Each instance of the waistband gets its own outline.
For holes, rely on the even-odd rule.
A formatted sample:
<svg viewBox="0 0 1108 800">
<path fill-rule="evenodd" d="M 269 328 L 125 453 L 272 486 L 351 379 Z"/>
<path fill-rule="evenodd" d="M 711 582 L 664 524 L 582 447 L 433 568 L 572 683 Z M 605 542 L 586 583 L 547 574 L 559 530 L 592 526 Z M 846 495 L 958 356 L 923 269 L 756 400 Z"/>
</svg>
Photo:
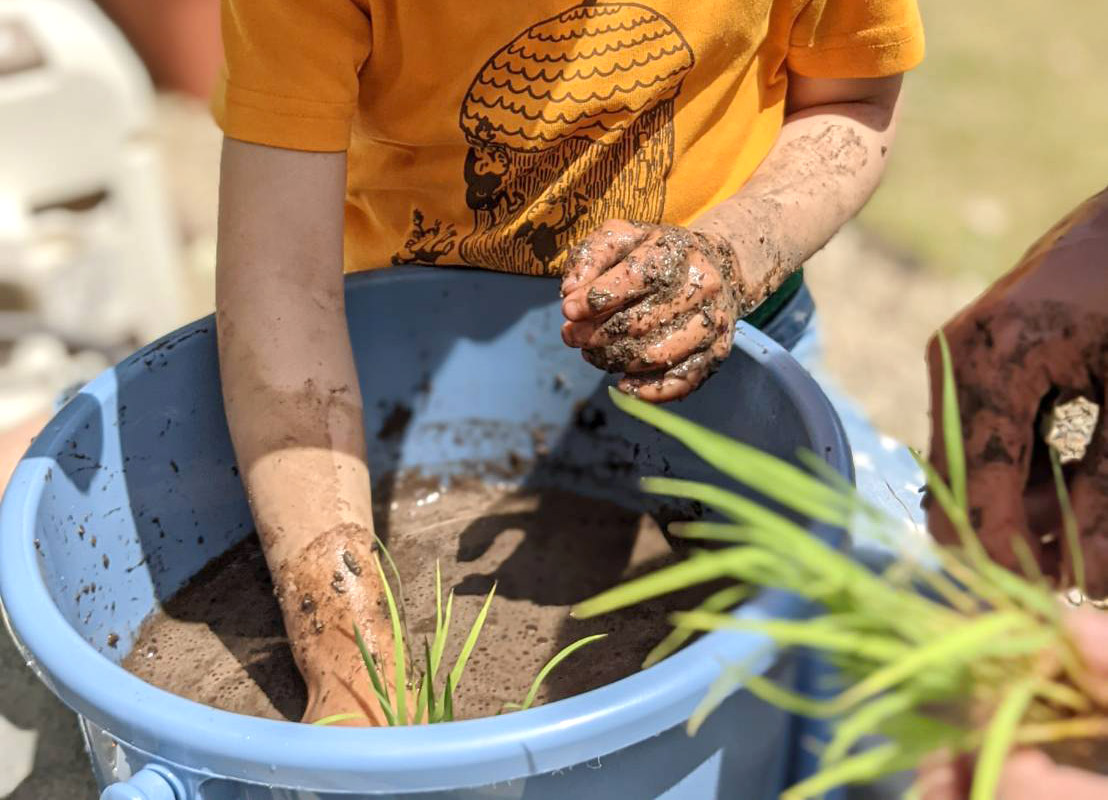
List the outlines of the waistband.
<svg viewBox="0 0 1108 800">
<path fill-rule="evenodd" d="M 797 344 L 807 328 L 815 312 L 815 302 L 803 278 L 802 271 L 798 271 L 783 283 L 781 287 L 743 321 L 760 330 L 789 351 Z"/>
</svg>

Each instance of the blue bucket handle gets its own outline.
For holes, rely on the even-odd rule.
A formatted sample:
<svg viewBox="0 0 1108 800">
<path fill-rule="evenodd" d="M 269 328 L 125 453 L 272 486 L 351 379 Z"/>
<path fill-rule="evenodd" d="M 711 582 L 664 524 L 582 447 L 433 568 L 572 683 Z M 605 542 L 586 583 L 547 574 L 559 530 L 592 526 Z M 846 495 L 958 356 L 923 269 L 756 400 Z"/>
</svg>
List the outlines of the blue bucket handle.
<svg viewBox="0 0 1108 800">
<path fill-rule="evenodd" d="M 168 769 L 159 765 L 147 765 L 128 780 L 111 784 L 104 789 L 100 796 L 100 800 L 189 800 L 182 782 Z"/>
</svg>

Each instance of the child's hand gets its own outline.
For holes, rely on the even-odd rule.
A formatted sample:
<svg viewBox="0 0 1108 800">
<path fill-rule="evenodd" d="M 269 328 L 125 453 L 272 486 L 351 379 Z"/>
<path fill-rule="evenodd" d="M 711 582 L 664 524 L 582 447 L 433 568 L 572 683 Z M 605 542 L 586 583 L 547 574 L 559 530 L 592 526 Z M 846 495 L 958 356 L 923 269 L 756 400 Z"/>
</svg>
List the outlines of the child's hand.
<svg viewBox="0 0 1108 800">
<path fill-rule="evenodd" d="M 1037 426 L 1039 411 L 1045 404 L 1083 394 L 1103 406 L 1094 439 L 1083 461 L 1067 469 L 1073 508 L 1080 526 L 1088 593 L 1096 598 L 1108 593 L 1108 438 L 1106 381 L 1108 369 L 1108 190 L 1084 203 L 1031 248 L 1017 267 L 944 327 L 952 355 L 963 427 L 971 520 L 990 556 L 1012 569 L 1020 568 L 1011 540 L 1022 535 L 1047 575 L 1073 585 L 1072 555 L 1067 549 L 1051 469 Z M 932 342 L 929 356 L 932 392 L 931 459 L 942 476 L 947 476 L 941 408 L 942 364 L 937 343 Z M 959 537 L 937 505 L 931 505 L 930 526 L 937 540 L 954 543 Z"/>
<path fill-rule="evenodd" d="M 1004 769 L 998 795 L 1003 800 L 1100 800 L 1108 797 L 1108 778 L 1083 770 L 1056 764 L 1044 753 L 1034 750 L 1021 750 L 1011 756 Z M 1092 685 L 1082 688 L 1108 708 L 1108 613 L 1085 608 L 1070 615 L 1068 622 L 1071 634 L 1092 676 Z M 938 755 L 920 771 L 921 800 L 962 800 L 969 796 L 972 780 L 972 763 L 967 759 L 952 759 Z"/>
<path fill-rule="evenodd" d="M 651 402 L 665 402 L 685 397 L 706 380 L 730 352 L 735 324 L 740 315 L 742 293 L 740 289 L 731 246 L 719 237 L 679 227 L 614 220 L 607 222 L 570 250 L 563 285 L 564 340 L 570 347 L 580 347 L 586 360 L 599 368 L 624 375 L 619 388 Z"/>
</svg>

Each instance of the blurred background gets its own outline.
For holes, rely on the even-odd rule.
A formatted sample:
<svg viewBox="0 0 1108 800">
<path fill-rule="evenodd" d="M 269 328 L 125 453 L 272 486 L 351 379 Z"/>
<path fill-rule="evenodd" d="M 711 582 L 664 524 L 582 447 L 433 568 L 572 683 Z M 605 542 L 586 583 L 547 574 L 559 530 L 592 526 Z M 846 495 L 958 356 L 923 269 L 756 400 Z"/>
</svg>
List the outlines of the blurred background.
<svg viewBox="0 0 1108 800">
<path fill-rule="evenodd" d="M 22 449 L 59 392 L 90 377 L 136 346 L 212 309 L 220 134 L 209 117 L 206 101 L 220 64 L 218 0 L 0 0 L 0 432 Z M 926 445 L 926 384 L 922 358 L 924 343 L 935 328 L 1013 263 L 1028 245 L 1067 210 L 1108 183 L 1108 28 L 1103 0 L 1069 0 L 1062 6 L 1048 0 L 1008 0 L 1003 4 L 924 0 L 929 57 L 907 80 L 898 138 L 886 181 L 864 213 L 819 254 L 807 270 L 825 327 L 829 365 L 846 390 L 858 399 L 884 430 L 919 448 Z M 0 797 L 57 800 L 95 796 L 76 727 L 27 670 L 6 637 L 0 636 Z"/>
</svg>

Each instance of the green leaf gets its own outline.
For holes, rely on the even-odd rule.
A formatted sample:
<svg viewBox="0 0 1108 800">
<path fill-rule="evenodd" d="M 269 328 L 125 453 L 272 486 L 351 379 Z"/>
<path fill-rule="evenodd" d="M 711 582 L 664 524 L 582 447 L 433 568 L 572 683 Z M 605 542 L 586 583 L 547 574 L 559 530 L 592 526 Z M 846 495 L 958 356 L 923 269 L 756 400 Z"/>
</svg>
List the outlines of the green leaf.
<svg viewBox="0 0 1108 800">
<path fill-rule="evenodd" d="M 786 790 L 781 796 L 781 800 L 805 800 L 809 798 L 821 797 L 828 792 L 845 784 L 871 782 L 885 775 L 897 772 L 914 765 L 923 754 L 907 752 L 898 743 L 890 742 L 866 750 L 823 770 Z"/>
<path fill-rule="evenodd" d="M 1025 609 L 1049 619 L 1058 618 L 1058 605 L 1049 591 L 1044 592 L 1041 587 L 1027 581 L 1015 573 L 991 561 L 985 561 L 978 565 L 978 572 L 1002 593 Z M 1016 533 L 1013 537 L 1013 548 L 1016 541 L 1026 544 Z"/>
<path fill-rule="evenodd" d="M 433 642 L 431 650 L 431 658 L 428 664 L 429 673 L 432 679 L 437 679 L 438 672 L 451 624 L 454 595 L 453 588 L 449 593 L 444 614 L 442 607 L 441 573 L 436 560 L 436 576 L 435 581 L 436 603 L 436 624 Z"/>
<path fill-rule="evenodd" d="M 486 620 L 487 615 L 496 591 L 495 583 L 487 596 L 481 609 L 471 628 L 453 668 L 449 676 L 451 686 L 455 688 L 459 685 L 467 662 L 476 644 Z"/>
<path fill-rule="evenodd" d="M 914 750 L 930 752 L 945 748 L 955 752 L 961 752 L 967 749 L 970 733 L 965 729 L 947 721 L 913 711 L 909 711 L 889 718 L 881 722 L 874 733 L 906 743 Z"/>
<path fill-rule="evenodd" d="M 454 720 L 454 711 L 453 702 L 454 686 L 452 676 L 448 673 L 443 696 L 443 713 L 440 721 L 446 722 L 450 722 Z"/>
<path fill-rule="evenodd" d="M 938 334 L 938 341 L 941 349 L 943 382 L 942 393 L 942 422 L 945 452 L 953 502 L 964 514 L 968 515 L 967 481 L 963 434 L 952 361 L 948 343 L 944 334 L 941 330 Z"/>
<path fill-rule="evenodd" d="M 405 650 L 404 627 L 393 593 L 379 557 L 374 559 L 380 577 L 390 617 L 394 643 L 394 688 L 396 696 L 395 707 L 395 713 L 398 725 L 408 725 L 407 698 L 407 680 Z"/>
<path fill-rule="evenodd" d="M 543 683 L 550 673 L 554 669 L 563 661 L 579 649 L 593 642 L 606 638 L 607 634 L 594 634 L 580 639 L 565 647 L 549 660 L 541 669 L 532 683 L 522 703 L 518 705 L 518 710 L 525 710 L 531 707 Z"/>
<path fill-rule="evenodd" d="M 357 719 L 366 719 L 364 715 L 353 713 L 338 713 L 322 718 L 310 724 L 318 726 L 328 726 L 342 722 Z"/>
<path fill-rule="evenodd" d="M 412 712 L 412 724 L 417 725 L 421 724 L 425 710 L 430 711 L 427 707 L 427 694 L 429 681 L 424 673 L 417 682 L 417 689 L 415 699 L 415 705 Z M 428 716 L 428 723 L 432 722 L 429 715 Z"/>
<path fill-rule="evenodd" d="M 782 710 L 814 719 L 823 719 L 838 716 L 840 711 L 831 701 L 812 698 L 781 686 L 761 676 L 749 675 L 746 679 L 746 687 L 750 692 L 763 701 Z"/>
<path fill-rule="evenodd" d="M 398 613 L 403 629 L 407 630 L 403 582 L 398 567 L 385 544 L 378 536 L 374 534 L 378 549 L 383 556 L 395 583 L 395 594 Z M 414 662 L 406 640 L 404 641 L 405 653 L 408 660 Z"/>
<path fill-rule="evenodd" d="M 717 579 L 731 574 L 739 557 L 743 557 L 752 562 L 765 562 L 764 555 L 751 551 L 737 553 L 727 551 L 723 553 L 698 553 L 685 560 L 614 587 L 578 604 L 572 611 L 572 616 L 579 619 L 586 619 L 645 601 L 666 594 Z"/>
<path fill-rule="evenodd" d="M 1005 694 L 987 727 L 975 768 L 970 800 L 992 800 L 996 799 L 1002 767 L 1014 742 L 1017 727 L 1034 698 L 1036 679 L 1025 679 L 1014 686 Z"/>
<path fill-rule="evenodd" d="M 978 562 L 989 559 L 984 548 L 969 522 L 968 513 L 958 502 L 952 491 L 944 482 L 932 465 L 914 452 L 913 456 L 926 477 L 928 491 L 951 521 L 959 538 L 961 546 L 971 560 Z"/>
<path fill-rule="evenodd" d="M 920 698 L 914 692 L 902 690 L 897 692 L 891 692 L 865 704 L 836 724 L 832 738 L 821 755 L 821 764 L 830 765 L 849 756 L 851 750 L 862 738 L 875 732 L 885 721 L 914 707 Z"/>
<path fill-rule="evenodd" d="M 1049 587 L 1038 563 L 1033 554 L 1029 544 L 1023 536 L 1012 536 L 1011 545 L 1015 555 L 1026 578 L 1040 590 L 1045 589 L 1049 592 Z"/>
<path fill-rule="evenodd" d="M 440 561 L 436 558 L 434 583 L 435 595 L 435 627 L 436 633 L 442 628 L 443 624 L 442 590 L 441 575 L 441 566 Z"/>
<path fill-rule="evenodd" d="M 721 672 L 713 682 L 704 698 L 689 717 L 686 728 L 689 735 L 695 735 L 706 720 L 732 693 L 749 680 L 757 664 L 771 658 L 772 646 L 768 644 L 764 647 L 755 649 L 745 660 L 737 664 L 721 664 Z"/>
<path fill-rule="evenodd" d="M 668 478 L 643 478 L 642 485 L 645 491 L 655 494 L 674 496 L 702 502 L 718 510 L 736 522 L 765 527 L 779 527 L 790 532 L 791 537 L 814 541 L 805 529 L 801 526 L 757 502 L 721 488 L 704 483 Z"/>
<path fill-rule="evenodd" d="M 1066 708 L 1075 713 L 1085 713 L 1092 710 L 1094 703 L 1090 697 L 1079 690 L 1068 684 L 1055 681 L 1044 681 L 1037 687 L 1037 694 L 1041 697 L 1056 705 Z"/>
<path fill-rule="evenodd" d="M 706 720 L 736 689 L 742 685 L 747 676 L 747 670 L 735 665 L 724 665 L 719 676 L 714 680 L 705 696 L 691 714 L 687 723 L 686 728 L 688 735 L 695 736 Z"/>
<path fill-rule="evenodd" d="M 750 446 L 721 435 L 655 405 L 649 404 L 611 388 L 609 394 L 617 407 L 678 440 L 706 462 L 723 473 L 794 510 L 811 518 L 835 525 L 846 525 L 850 502 L 834 489 L 801 469 Z"/>
<path fill-rule="evenodd" d="M 845 498 L 850 499 L 860 505 L 869 505 L 861 499 L 854 484 L 819 455 L 807 449 L 802 449 L 797 452 L 797 457 L 803 466 Z"/>
<path fill-rule="evenodd" d="M 392 706 L 387 685 L 379 671 L 376 661 L 370 652 L 358 627 L 355 623 L 353 629 L 356 643 L 370 680 L 372 688 L 390 727 L 397 725 L 396 713 Z"/>
<path fill-rule="evenodd" d="M 668 525 L 667 530 L 672 535 L 684 539 L 720 542 L 734 544 L 746 544 L 750 542 L 749 527 L 727 523 L 697 521 L 695 522 L 673 522 Z"/>
<path fill-rule="evenodd" d="M 716 509 L 737 522 L 745 523 L 744 534 L 767 550 L 789 556 L 778 561 L 779 569 L 756 580 L 763 584 L 803 592 L 808 579 L 793 567 L 793 562 L 802 563 L 827 580 L 840 583 L 851 582 L 872 591 L 887 593 L 888 587 L 848 557 L 830 547 L 801 526 L 752 500 L 722 489 L 702 483 L 666 478 L 648 478 L 643 481 L 644 488 L 650 492 L 699 501 Z M 784 581 L 784 577 L 791 572 L 799 580 L 798 584 Z"/>
<path fill-rule="evenodd" d="M 948 548 L 937 548 L 935 552 L 939 557 L 942 565 L 952 578 L 959 582 L 972 594 L 996 609 L 1014 610 L 1016 606 L 1012 599 L 990 581 L 981 571 L 982 566 L 992 563 L 981 548 L 980 555 L 971 555 L 962 550 L 956 550 Z M 976 542 L 976 536 L 971 530 L 970 534 Z"/>
<path fill-rule="evenodd" d="M 432 655 L 429 646 L 425 639 L 424 644 L 425 665 L 428 665 L 428 672 L 424 675 L 423 684 L 426 688 L 426 695 L 425 702 L 427 710 L 428 722 L 432 723 L 437 721 L 436 716 L 436 702 L 433 683 L 434 677 L 429 665 L 432 663 Z"/>
<path fill-rule="evenodd" d="M 770 638 L 778 645 L 794 646 L 798 645 L 831 652 L 844 652 L 884 663 L 902 657 L 909 649 L 893 637 L 876 635 L 867 636 L 853 630 L 833 630 L 815 621 L 787 621 L 738 619 L 726 614 L 692 611 L 674 613 L 671 617 L 675 624 L 700 631 L 726 630 L 762 634 Z"/>
<path fill-rule="evenodd" d="M 974 615 L 983 609 L 981 599 L 970 593 L 965 591 L 942 572 L 913 563 L 912 568 L 915 578 L 934 592 L 944 602 L 962 615 Z"/>
<path fill-rule="evenodd" d="M 1086 581 L 1084 557 L 1078 523 L 1071 501 L 1057 450 L 1051 446 L 1050 451 L 1050 457 L 1055 484 L 1063 520 L 1063 527 L 1067 548 L 1071 559 L 1075 583 L 1082 595 L 1086 595 Z"/>
<path fill-rule="evenodd" d="M 696 611 L 704 613 L 723 612 L 731 609 L 750 596 L 752 591 L 748 586 L 736 585 L 723 588 L 709 596 L 697 607 Z M 648 653 L 642 665 L 643 670 L 664 659 L 684 645 L 697 631 L 694 629 L 679 625 Z"/>
<path fill-rule="evenodd" d="M 1014 632 L 1027 628 L 1029 621 L 1027 615 L 1011 612 L 992 612 L 971 620 L 948 633 L 910 651 L 897 661 L 872 672 L 862 680 L 842 693 L 832 701 L 833 706 L 843 712 L 863 701 L 892 687 L 916 673 L 936 665 L 943 665 L 980 651 L 984 644 L 995 638 L 1008 636 Z"/>
</svg>

